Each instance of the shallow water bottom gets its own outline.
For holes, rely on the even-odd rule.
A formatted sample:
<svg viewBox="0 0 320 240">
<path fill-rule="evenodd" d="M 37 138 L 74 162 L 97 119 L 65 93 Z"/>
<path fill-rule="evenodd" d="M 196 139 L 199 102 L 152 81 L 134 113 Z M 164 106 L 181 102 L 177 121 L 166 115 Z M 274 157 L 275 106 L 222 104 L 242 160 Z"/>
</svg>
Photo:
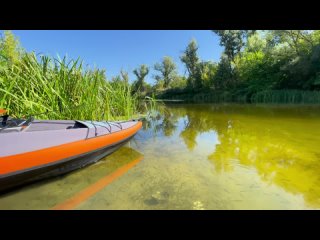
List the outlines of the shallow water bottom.
<svg viewBox="0 0 320 240">
<path fill-rule="evenodd" d="M 95 164 L 63 176 L 33 184 L 0 196 L 0 209 L 173 209 L 203 210 L 208 209 L 320 209 L 320 106 L 285 106 L 222 104 L 220 105 L 208 104 L 180 105 L 169 105 L 161 116 L 145 122 L 142 130 L 127 145 Z"/>
</svg>

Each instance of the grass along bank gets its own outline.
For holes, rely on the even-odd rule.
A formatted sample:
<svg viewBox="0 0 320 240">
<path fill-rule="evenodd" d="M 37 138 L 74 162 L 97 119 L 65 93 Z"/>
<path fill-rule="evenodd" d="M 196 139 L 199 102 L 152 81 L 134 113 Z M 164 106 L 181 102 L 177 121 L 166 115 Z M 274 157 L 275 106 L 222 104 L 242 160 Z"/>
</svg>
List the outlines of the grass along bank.
<svg viewBox="0 0 320 240">
<path fill-rule="evenodd" d="M 243 91 L 236 90 L 234 91 L 202 91 L 179 89 L 174 90 L 170 89 L 169 91 L 165 91 L 157 95 L 157 99 L 180 100 L 187 103 L 222 103 L 226 102 L 245 103 L 288 104 L 320 104 L 320 91 L 289 90 L 269 90 L 257 92 L 258 93 L 249 94 Z"/>
<path fill-rule="evenodd" d="M 84 67 L 80 60 L 55 59 L 47 56 L 38 57 L 33 53 L 26 53 L 19 60 L 12 64 L 7 63 L 0 65 L 0 108 L 6 108 L 10 115 L 16 117 L 20 117 L 32 114 L 45 113 L 36 118 L 47 119 L 115 120 L 122 119 L 129 119 L 138 115 L 139 109 L 138 99 L 136 95 L 132 94 L 131 85 L 123 81 L 111 82 L 106 80 L 105 72 L 98 69 L 92 70 Z"/>
</svg>

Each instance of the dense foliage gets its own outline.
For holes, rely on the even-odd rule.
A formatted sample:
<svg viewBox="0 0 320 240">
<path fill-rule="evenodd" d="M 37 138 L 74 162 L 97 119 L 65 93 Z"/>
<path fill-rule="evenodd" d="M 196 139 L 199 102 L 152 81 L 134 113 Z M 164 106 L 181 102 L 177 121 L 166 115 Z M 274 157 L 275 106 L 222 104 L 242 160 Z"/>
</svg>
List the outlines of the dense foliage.
<svg viewBox="0 0 320 240">
<path fill-rule="evenodd" d="M 307 103 L 319 102 L 317 93 L 312 92 L 320 89 L 320 31 L 290 30 L 260 31 L 228 30 L 218 30 L 212 31 L 220 37 L 220 45 L 224 47 L 224 51 L 218 63 L 202 62 L 197 54 L 198 46 L 194 39 L 189 44 L 181 57 L 181 61 L 184 63 L 188 73 L 186 86 L 176 97 L 180 97 L 184 94 L 189 93 L 194 96 L 196 93 L 221 94 L 222 90 L 224 95 L 231 95 L 230 100 L 235 101 L 239 100 L 250 102 L 278 102 L 269 98 L 274 94 L 273 99 L 277 99 L 281 103 L 300 102 L 297 100 L 293 101 L 287 99 L 301 99 L 301 103 L 304 102 L 302 97 L 293 97 L 298 95 L 302 96 L 309 95 Z M 164 93 L 161 93 L 160 97 L 174 95 L 178 91 L 168 90 Z M 285 96 L 291 97 L 279 97 L 279 93 Z M 268 97 L 258 97 L 256 96 L 270 96 Z"/>
</svg>

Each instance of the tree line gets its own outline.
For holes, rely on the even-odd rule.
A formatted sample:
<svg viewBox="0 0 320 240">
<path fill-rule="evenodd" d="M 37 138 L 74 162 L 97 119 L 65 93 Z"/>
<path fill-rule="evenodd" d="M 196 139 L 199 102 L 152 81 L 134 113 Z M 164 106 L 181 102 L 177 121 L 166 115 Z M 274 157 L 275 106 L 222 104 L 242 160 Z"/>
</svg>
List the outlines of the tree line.
<svg viewBox="0 0 320 240">
<path fill-rule="evenodd" d="M 212 34 L 219 35 L 220 44 L 224 49 L 218 62 L 200 60 L 197 41 L 193 40 L 187 45 L 180 58 L 187 72 L 184 76 L 178 75 L 177 65 L 170 56 L 165 56 L 161 61 L 152 66 L 142 64 L 132 71 L 135 76 L 133 83 L 129 82 L 129 75 L 127 71 L 121 70 L 120 74 L 110 79 L 111 83 L 123 82 L 131 85 L 132 91 L 142 96 L 154 94 L 160 97 L 184 93 L 194 94 L 201 92 L 215 93 L 220 92 L 226 92 L 238 96 L 244 96 L 249 99 L 261 92 L 274 91 L 278 93 L 282 90 L 292 90 L 315 91 L 320 90 L 320 30 L 309 31 L 305 30 L 270 30 L 266 31 L 246 30 L 212 30 Z M 19 43 L 10 31 L 5 31 L 0 44 L 0 64 L 11 64 L 18 60 L 22 49 Z M 146 82 L 146 78 L 150 73 L 152 68 L 156 73 L 151 77 L 155 80 L 155 84 L 151 85 Z"/>
<path fill-rule="evenodd" d="M 235 95 L 250 97 L 260 92 L 273 91 L 278 94 L 280 90 L 290 91 L 290 90 L 313 91 L 320 90 L 320 31 L 294 30 L 273 30 L 265 31 L 243 30 L 212 30 L 213 34 L 217 34 L 220 39 L 220 45 L 225 48 L 218 62 L 205 61 L 201 60 L 198 54 L 198 46 L 196 41 L 192 40 L 185 49 L 180 58 L 187 72 L 187 76 L 180 76 L 177 74 L 176 65 L 170 57 L 164 57 L 162 61 L 154 66 L 154 70 L 158 72 L 154 77 L 157 83 L 150 87 L 144 83 L 140 74 L 139 82 L 135 83 L 145 91 L 166 95 L 170 95 L 185 93 L 210 92 L 213 94 L 218 91 L 231 93 Z M 144 77 L 148 74 L 149 68 L 145 65 L 143 65 L 134 72 L 140 71 L 145 73 Z M 145 88 L 141 87 L 145 84 Z"/>
</svg>

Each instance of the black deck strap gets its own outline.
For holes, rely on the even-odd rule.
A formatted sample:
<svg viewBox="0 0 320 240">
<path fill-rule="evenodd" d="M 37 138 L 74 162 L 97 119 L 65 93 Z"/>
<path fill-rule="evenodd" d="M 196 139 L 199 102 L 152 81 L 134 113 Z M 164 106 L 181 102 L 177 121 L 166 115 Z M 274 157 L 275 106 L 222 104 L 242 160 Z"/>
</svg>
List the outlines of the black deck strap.
<svg viewBox="0 0 320 240">
<path fill-rule="evenodd" d="M 87 134 L 85 140 L 87 140 L 89 135 L 90 129 L 91 128 L 86 128 L 88 129 Z"/>
<path fill-rule="evenodd" d="M 109 123 L 121 129 L 122 131 L 122 125 L 119 123 L 115 122 L 111 122 Z"/>
<path fill-rule="evenodd" d="M 94 126 L 95 130 L 95 136 L 97 136 L 97 128 L 93 121 L 91 121 L 91 124 Z"/>
<path fill-rule="evenodd" d="M 105 121 L 105 123 L 109 125 L 110 129 L 109 131 L 111 134 L 112 128 L 112 127 L 108 121 Z"/>
<path fill-rule="evenodd" d="M 110 134 L 111 132 L 111 127 L 109 130 L 107 127 L 96 123 L 97 126 L 103 127 L 107 129 Z"/>
<path fill-rule="evenodd" d="M 86 128 L 88 129 L 87 134 L 85 138 L 86 141 L 89 137 L 90 133 L 90 128 L 91 130 L 94 126 L 95 130 L 95 136 L 97 136 L 97 132 L 96 123 L 95 125 L 91 119 L 91 121 L 87 120 L 89 121 L 73 120 L 77 123 L 80 124 Z"/>
</svg>

